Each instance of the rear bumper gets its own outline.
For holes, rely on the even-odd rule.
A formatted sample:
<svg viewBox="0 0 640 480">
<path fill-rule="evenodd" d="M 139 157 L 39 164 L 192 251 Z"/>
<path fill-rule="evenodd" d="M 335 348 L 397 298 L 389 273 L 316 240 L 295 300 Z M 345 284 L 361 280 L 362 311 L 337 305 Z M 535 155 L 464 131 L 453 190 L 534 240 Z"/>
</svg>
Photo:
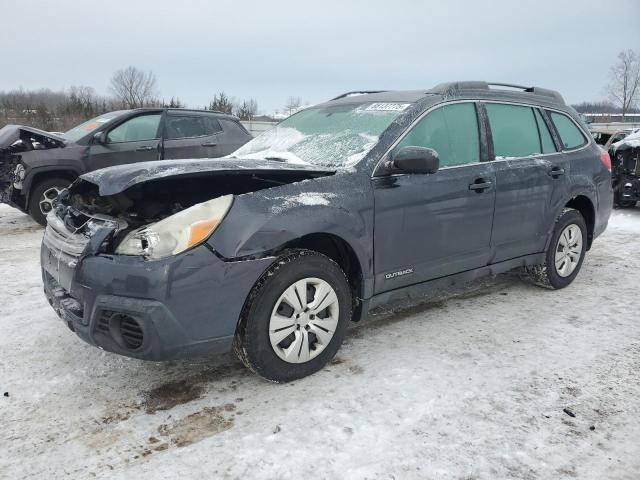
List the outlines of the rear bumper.
<svg viewBox="0 0 640 480">
<path fill-rule="evenodd" d="M 89 256 L 78 261 L 42 243 L 41 260 L 45 295 L 54 309 L 72 331 L 88 343 L 109 351 L 132 357 L 149 360 L 162 360 L 190 357 L 207 353 L 218 353 L 230 350 L 238 319 L 246 298 L 257 279 L 272 262 L 273 258 L 231 262 L 223 261 L 203 245 L 177 256 L 157 261 L 148 261 L 135 257 L 108 255 Z"/>
<path fill-rule="evenodd" d="M 593 236 L 593 241 L 596 238 L 606 230 L 613 207 L 613 201 L 614 195 L 610 173 L 606 172 L 596 184 L 597 192 L 597 209 L 595 213 L 595 220 Z"/>
</svg>

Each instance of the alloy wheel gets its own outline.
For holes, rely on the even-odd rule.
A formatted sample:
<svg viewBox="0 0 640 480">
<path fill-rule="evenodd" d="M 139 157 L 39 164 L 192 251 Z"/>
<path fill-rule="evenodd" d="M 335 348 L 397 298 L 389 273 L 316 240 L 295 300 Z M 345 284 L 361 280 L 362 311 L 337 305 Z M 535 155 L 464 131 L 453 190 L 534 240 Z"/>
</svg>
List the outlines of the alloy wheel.
<svg viewBox="0 0 640 480">
<path fill-rule="evenodd" d="M 57 197 L 63 189 L 56 187 L 52 187 L 44 191 L 39 203 L 40 210 L 45 217 L 53 208 L 53 202 Z"/>
</svg>

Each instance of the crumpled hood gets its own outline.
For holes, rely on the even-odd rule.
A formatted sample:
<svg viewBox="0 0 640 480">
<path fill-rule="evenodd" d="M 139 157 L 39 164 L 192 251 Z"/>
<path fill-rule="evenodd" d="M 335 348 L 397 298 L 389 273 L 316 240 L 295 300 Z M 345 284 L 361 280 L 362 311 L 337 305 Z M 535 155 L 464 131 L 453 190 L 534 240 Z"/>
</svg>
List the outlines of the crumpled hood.
<svg viewBox="0 0 640 480">
<path fill-rule="evenodd" d="M 640 147 L 640 131 L 635 131 L 637 132 L 632 133 L 623 139 L 611 145 L 612 150 L 614 153 L 620 150 L 624 150 L 636 148 Z"/>
<path fill-rule="evenodd" d="M 135 163 L 105 168 L 84 174 L 79 178 L 98 186 L 100 195 L 104 196 L 117 194 L 137 184 L 165 178 L 181 176 L 200 176 L 218 173 L 254 173 L 267 172 L 272 173 L 303 172 L 316 173 L 320 176 L 335 173 L 335 169 L 305 164 L 296 164 L 258 159 L 227 158 L 216 159 L 170 160 Z"/>
<path fill-rule="evenodd" d="M 19 125 L 14 125 L 10 124 L 5 126 L 0 129 L 0 149 L 9 147 L 14 144 L 17 140 L 23 140 L 27 137 L 36 137 L 36 140 L 41 141 L 41 137 L 50 141 L 57 142 L 62 146 L 66 143 L 65 139 L 54 134 L 36 128 Z"/>
</svg>

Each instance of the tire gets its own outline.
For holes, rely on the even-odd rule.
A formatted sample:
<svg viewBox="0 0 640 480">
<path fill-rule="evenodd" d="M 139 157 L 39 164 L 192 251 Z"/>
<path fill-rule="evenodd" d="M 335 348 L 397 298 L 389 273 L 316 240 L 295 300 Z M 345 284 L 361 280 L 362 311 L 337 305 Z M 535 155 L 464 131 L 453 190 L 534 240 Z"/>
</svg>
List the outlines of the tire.
<svg viewBox="0 0 640 480">
<path fill-rule="evenodd" d="M 540 286 L 552 289 L 561 289 L 571 284 L 579 272 L 585 256 L 587 243 L 587 232 L 586 223 L 582 215 L 576 209 L 565 208 L 556 221 L 552 237 L 545 256 L 545 264 L 526 267 L 526 271 L 534 282 Z M 567 258 L 564 262 L 557 258 Z M 567 245 L 563 251 L 563 244 Z M 576 240 L 579 238 L 579 247 Z M 579 251 L 579 258 L 576 256 Z"/>
<path fill-rule="evenodd" d="M 616 192 L 614 199 L 615 199 L 615 204 L 617 207 L 622 209 L 633 208 L 635 207 L 637 202 L 634 200 L 626 200 L 622 197 L 622 193 L 620 192 Z"/>
<path fill-rule="evenodd" d="M 333 358 L 342 343 L 352 316 L 352 295 L 346 276 L 339 266 L 331 259 L 319 253 L 307 250 L 288 250 L 278 257 L 255 284 L 244 305 L 234 340 L 234 350 L 240 359 L 250 370 L 266 379 L 276 382 L 287 382 L 308 376 L 323 368 L 326 363 Z M 300 302 L 300 295 L 294 295 L 301 290 L 306 292 L 307 298 Z M 314 304 L 323 310 L 314 310 Z"/>
<path fill-rule="evenodd" d="M 47 203 L 52 209 L 52 202 L 58 194 L 53 195 L 54 191 L 59 192 L 65 188 L 71 183 L 69 179 L 58 177 L 52 177 L 44 180 L 36 184 L 31 190 L 28 206 L 28 213 L 36 222 L 43 226 L 46 226 L 46 214 L 49 211 L 44 208 Z M 45 193 L 48 196 L 45 198 Z"/>
</svg>

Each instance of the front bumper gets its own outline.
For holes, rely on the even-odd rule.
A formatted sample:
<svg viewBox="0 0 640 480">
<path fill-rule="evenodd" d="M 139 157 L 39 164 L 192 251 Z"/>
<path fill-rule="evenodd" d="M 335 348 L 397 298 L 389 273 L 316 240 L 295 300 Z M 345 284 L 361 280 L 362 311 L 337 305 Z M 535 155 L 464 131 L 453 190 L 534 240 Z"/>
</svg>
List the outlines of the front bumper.
<svg viewBox="0 0 640 480">
<path fill-rule="evenodd" d="M 132 357 L 150 360 L 163 360 L 188 357 L 208 353 L 220 353 L 230 349 L 241 310 L 252 287 L 263 272 L 273 261 L 272 257 L 239 261 L 224 261 L 204 245 L 170 258 L 150 262 L 141 258 L 101 254 L 75 258 L 43 242 L 41 250 L 41 261 L 45 295 L 56 312 L 81 339 L 105 350 Z"/>
<path fill-rule="evenodd" d="M 13 185 L 15 180 L 15 175 L 16 167 L 19 163 L 19 157 L 8 153 L 1 148 L 0 149 L 0 203 L 6 203 L 14 207 L 24 210 L 24 202 L 22 198 L 21 191 L 15 189 Z"/>
</svg>

